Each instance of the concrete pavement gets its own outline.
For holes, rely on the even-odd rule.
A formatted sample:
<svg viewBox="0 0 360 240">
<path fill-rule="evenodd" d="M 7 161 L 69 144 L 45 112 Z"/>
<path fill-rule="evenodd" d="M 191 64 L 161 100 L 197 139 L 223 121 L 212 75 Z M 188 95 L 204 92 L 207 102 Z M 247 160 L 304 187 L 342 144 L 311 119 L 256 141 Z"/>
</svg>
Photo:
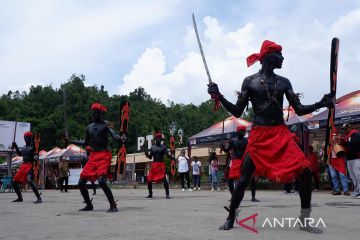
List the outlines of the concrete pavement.
<svg viewBox="0 0 360 240">
<path fill-rule="evenodd" d="M 78 190 L 70 190 L 69 194 L 53 190 L 42 191 L 43 203 L 34 205 L 35 195 L 30 191 L 23 193 L 24 203 L 10 203 L 16 198 L 15 193 L 0 193 L 0 239 L 77 239 L 151 239 L 162 240 L 179 239 L 183 240 L 190 239 L 220 240 L 225 239 L 288 239 L 292 240 L 301 239 L 313 239 L 322 240 L 341 239 L 352 240 L 359 239 L 360 233 L 360 199 L 356 199 L 346 196 L 333 196 L 324 191 L 313 193 L 313 216 L 317 222 L 321 217 L 327 226 L 319 225 L 325 232 L 319 236 L 300 231 L 295 227 L 272 227 L 268 224 L 262 227 L 267 217 L 272 223 L 274 218 L 281 220 L 281 218 L 298 218 L 300 202 L 298 195 L 283 195 L 277 190 L 257 190 L 257 198 L 262 201 L 258 203 L 250 202 L 250 191 L 245 194 L 239 218 L 242 219 L 257 213 L 256 222 L 253 227 L 251 219 L 243 223 L 255 229 L 257 233 L 236 224 L 235 228 L 230 231 L 221 231 L 217 228 L 224 223 L 227 213 L 223 208 L 230 197 L 229 192 L 213 192 L 207 191 L 183 192 L 179 189 L 170 189 L 171 199 L 166 201 L 164 189 L 154 189 L 154 199 L 144 199 L 148 191 L 144 189 L 113 189 L 114 195 L 118 202 L 119 213 L 105 213 L 109 206 L 101 189 L 97 189 L 99 194 L 93 197 L 94 211 L 88 212 L 78 212 L 79 208 L 83 207 L 82 199 Z"/>
</svg>

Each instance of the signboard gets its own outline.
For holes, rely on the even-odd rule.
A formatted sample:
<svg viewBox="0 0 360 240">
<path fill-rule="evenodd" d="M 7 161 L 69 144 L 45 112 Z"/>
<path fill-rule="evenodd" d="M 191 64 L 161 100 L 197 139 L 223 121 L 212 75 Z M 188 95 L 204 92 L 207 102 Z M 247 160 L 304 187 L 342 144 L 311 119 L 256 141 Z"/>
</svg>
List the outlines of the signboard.
<svg viewBox="0 0 360 240">
<path fill-rule="evenodd" d="M 212 144 L 221 143 L 222 139 L 224 141 L 228 141 L 231 139 L 237 137 L 236 132 L 229 132 L 223 134 L 223 139 L 221 138 L 222 134 L 217 134 L 213 135 L 194 138 L 189 139 L 189 142 L 191 146 L 194 145 L 199 145 L 204 144 L 204 145 L 208 144 Z M 245 137 L 249 136 L 248 135 L 248 132 L 246 131 Z"/>
<path fill-rule="evenodd" d="M 143 150 L 145 143 L 145 138 L 147 142 L 147 149 L 150 149 L 152 145 L 152 140 L 154 139 L 153 135 L 148 135 L 145 137 L 138 137 L 137 140 L 137 150 L 139 151 Z"/>
<path fill-rule="evenodd" d="M 79 180 L 81 171 L 82 171 L 81 167 L 80 169 L 69 169 L 70 173 L 70 175 L 68 181 L 68 185 L 78 185 Z"/>
<path fill-rule="evenodd" d="M 126 171 L 130 172 L 134 170 L 134 164 L 132 163 L 128 164 L 126 164 Z"/>
<path fill-rule="evenodd" d="M 15 126 L 16 122 L 12 121 L 4 121 L 0 120 L 0 151 L 11 151 L 11 147 L 14 136 L 14 134 Z M 23 148 L 25 146 L 24 135 L 25 132 L 30 131 L 30 123 L 22 122 L 17 122 L 17 125 L 15 141 L 17 144 L 19 148 Z"/>
<path fill-rule="evenodd" d="M 77 186 L 79 181 L 81 171 L 84 169 L 80 168 L 78 169 L 69 169 L 70 173 L 68 181 L 68 185 L 75 186 Z M 98 184 L 98 182 L 96 179 L 95 184 Z M 89 181 L 88 184 L 91 184 Z"/>
<path fill-rule="evenodd" d="M 311 129 L 319 129 L 320 127 L 319 121 L 314 121 L 312 122 L 308 122 L 308 128 Z"/>
</svg>

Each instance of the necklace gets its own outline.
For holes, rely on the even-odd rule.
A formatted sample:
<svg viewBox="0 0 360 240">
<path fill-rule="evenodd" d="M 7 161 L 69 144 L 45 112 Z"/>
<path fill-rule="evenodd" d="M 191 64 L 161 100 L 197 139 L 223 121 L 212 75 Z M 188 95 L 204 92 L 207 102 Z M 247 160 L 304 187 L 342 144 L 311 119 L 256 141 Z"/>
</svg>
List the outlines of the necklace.
<svg viewBox="0 0 360 240">
<path fill-rule="evenodd" d="M 261 81 L 263 84 L 267 94 L 268 100 L 271 102 L 277 102 L 275 103 L 279 102 L 277 100 L 277 80 L 275 79 L 274 78 L 274 75 L 271 76 L 271 78 L 274 79 L 274 87 L 274 91 L 272 95 L 273 96 L 271 96 L 267 81 L 265 81 L 265 75 L 262 75 L 262 79 Z"/>
</svg>

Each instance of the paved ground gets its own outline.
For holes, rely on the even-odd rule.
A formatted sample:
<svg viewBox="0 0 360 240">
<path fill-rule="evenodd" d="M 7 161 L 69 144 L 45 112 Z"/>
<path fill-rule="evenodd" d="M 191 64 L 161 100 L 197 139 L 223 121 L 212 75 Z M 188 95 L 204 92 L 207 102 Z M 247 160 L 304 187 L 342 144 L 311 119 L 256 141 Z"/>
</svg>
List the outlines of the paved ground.
<svg viewBox="0 0 360 240">
<path fill-rule="evenodd" d="M 208 191 L 184 192 L 180 190 L 171 190 L 172 199 L 168 200 L 164 199 L 164 189 L 154 189 L 154 199 L 143 199 L 147 192 L 143 189 L 116 189 L 113 194 L 118 201 L 119 213 L 105 213 L 108 207 L 105 197 L 101 191 L 93 199 L 95 210 L 91 212 L 77 212 L 78 208 L 83 206 L 79 190 L 72 190 L 68 193 L 60 193 L 54 190 L 43 191 L 43 204 L 33 205 L 34 196 L 31 191 L 24 193 L 24 203 L 10 203 L 15 197 L 15 193 L 0 193 L 0 239 L 57 239 L 61 240 L 74 239 L 154 239 L 159 240 L 184 239 L 203 239 L 207 240 L 236 239 L 314 239 L 344 239 L 348 240 L 359 239 L 360 233 L 359 227 L 360 221 L 360 199 L 354 199 L 344 196 L 333 196 L 323 192 L 313 193 L 313 216 L 316 221 L 321 217 L 326 225 L 324 233 L 316 236 L 299 231 L 297 227 L 271 228 L 268 223 L 265 227 L 261 227 L 268 216 L 273 222 L 273 218 L 297 217 L 299 213 L 299 200 L 297 195 L 282 195 L 280 191 L 258 191 L 257 197 L 261 200 L 260 204 L 249 201 L 249 192 L 245 195 L 240 216 L 244 218 L 258 212 L 256 223 L 254 227 L 259 233 L 254 233 L 238 225 L 232 231 L 219 231 L 218 227 L 223 223 L 227 215 L 222 206 L 226 204 L 229 197 L 229 192 L 212 192 Z M 251 226 L 251 220 L 245 223 Z"/>
</svg>

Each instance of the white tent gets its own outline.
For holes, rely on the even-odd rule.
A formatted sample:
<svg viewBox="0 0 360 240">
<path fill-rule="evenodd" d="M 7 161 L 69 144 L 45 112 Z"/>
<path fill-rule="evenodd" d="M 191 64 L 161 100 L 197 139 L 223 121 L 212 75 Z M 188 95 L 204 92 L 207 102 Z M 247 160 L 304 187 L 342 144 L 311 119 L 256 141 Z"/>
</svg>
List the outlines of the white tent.
<svg viewBox="0 0 360 240">
<path fill-rule="evenodd" d="M 46 154 L 40 156 L 39 158 L 42 160 L 42 159 L 46 159 L 52 155 L 62 150 L 61 148 L 56 147 L 54 148 L 46 153 Z"/>
<path fill-rule="evenodd" d="M 67 158 L 76 157 L 81 157 L 86 156 L 86 151 L 83 149 L 73 144 L 70 144 L 66 149 L 62 149 L 59 151 L 57 151 L 46 157 L 46 159 L 48 159 L 51 161 L 61 157 Z"/>
</svg>

